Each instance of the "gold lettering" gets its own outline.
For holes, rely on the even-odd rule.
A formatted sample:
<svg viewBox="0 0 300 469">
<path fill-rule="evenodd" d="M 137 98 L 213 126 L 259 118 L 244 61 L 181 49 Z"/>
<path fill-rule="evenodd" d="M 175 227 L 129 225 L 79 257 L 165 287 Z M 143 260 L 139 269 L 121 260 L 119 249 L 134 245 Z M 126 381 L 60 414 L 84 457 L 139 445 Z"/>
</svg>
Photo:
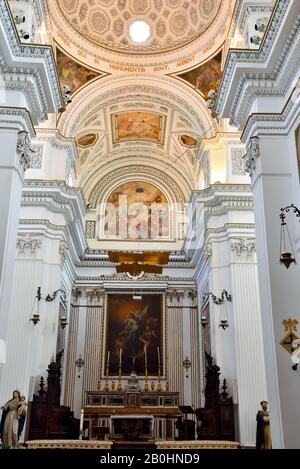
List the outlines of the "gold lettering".
<svg viewBox="0 0 300 469">
<path fill-rule="evenodd" d="M 125 66 L 114 64 L 109 64 L 109 67 L 114 70 L 126 72 L 135 73 L 141 72 L 145 72 L 145 68 L 143 67 L 139 67 Z"/>
<path fill-rule="evenodd" d="M 154 66 L 153 69 L 154 72 L 161 71 L 169 70 L 167 69 L 169 68 L 168 65 L 161 65 L 159 66 Z"/>
<path fill-rule="evenodd" d="M 177 67 L 180 66 L 184 65 L 193 61 L 194 60 L 194 56 L 192 56 L 187 58 L 186 58 L 179 61 L 178 61 L 176 65 Z"/>
</svg>

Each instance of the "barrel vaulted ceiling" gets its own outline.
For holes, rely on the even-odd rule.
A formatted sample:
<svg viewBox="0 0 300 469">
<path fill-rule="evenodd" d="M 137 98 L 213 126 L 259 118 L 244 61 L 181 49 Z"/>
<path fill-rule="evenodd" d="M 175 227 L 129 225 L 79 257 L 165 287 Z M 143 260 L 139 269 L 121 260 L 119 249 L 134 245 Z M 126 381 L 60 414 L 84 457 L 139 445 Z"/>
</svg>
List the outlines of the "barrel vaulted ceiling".
<svg viewBox="0 0 300 469">
<path fill-rule="evenodd" d="M 75 185 L 82 186 L 87 202 L 99 180 L 108 178 L 113 185 L 111 174 L 130 174 L 130 167 L 137 178 L 137 172 L 152 174 L 151 183 L 155 184 L 155 178 L 163 183 L 164 178 L 174 182 L 185 200 L 189 200 L 192 190 L 198 189 L 199 164 L 198 159 L 200 144 L 203 137 L 210 138 L 217 130 L 217 123 L 206 107 L 205 92 L 200 86 L 205 82 L 206 89 L 220 77 L 220 60 L 214 60 L 219 55 L 227 33 L 235 0 L 204 0 L 50 0 L 48 4 L 56 49 L 59 75 L 62 84 L 70 86 L 74 99 L 59 116 L 58 127 L 61 133 L 76 140 L 78 152 L 78 157 L 75 167 Z M 129 36 L 129 26 L 136 20 L 144 20 L 150 27 L 150 38 L 143 43 L 134 43 Z"/>
</svg>

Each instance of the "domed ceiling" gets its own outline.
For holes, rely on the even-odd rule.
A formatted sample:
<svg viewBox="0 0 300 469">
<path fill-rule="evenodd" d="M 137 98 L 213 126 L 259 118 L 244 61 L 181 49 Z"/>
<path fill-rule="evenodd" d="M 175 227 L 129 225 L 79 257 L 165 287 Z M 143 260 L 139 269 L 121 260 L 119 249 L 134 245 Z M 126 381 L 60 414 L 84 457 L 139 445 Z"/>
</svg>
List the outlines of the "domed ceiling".
<svg viewBox="0 0 300 469">
<path fill-rule="evenodd" d="M 102 47 L 121 52 L 150 53 L 168 51 L 176 47 L 180 47 L 195 39 L 205 32 L 214 21 L 221 5 L 221 0 L 56 0 L 65 18 L 74 29 L 87 39 Z M 142 43 L 133 42 L 130 32 L 130 26 L 137 21 L 144 21 L 149 28 L 149 37 Z"/>
<path fill-rule="evenodd" d="M 176 74 L 192 69 L 206 62 L 220 50 L 226 40 L 236 0 L 96 0 L 50 0 L 48 5 L 55 44 L 66 54 L 81 64 L 101 74 Z M 135 36 L 136 28 L 139 34 Z"/>
</svg>

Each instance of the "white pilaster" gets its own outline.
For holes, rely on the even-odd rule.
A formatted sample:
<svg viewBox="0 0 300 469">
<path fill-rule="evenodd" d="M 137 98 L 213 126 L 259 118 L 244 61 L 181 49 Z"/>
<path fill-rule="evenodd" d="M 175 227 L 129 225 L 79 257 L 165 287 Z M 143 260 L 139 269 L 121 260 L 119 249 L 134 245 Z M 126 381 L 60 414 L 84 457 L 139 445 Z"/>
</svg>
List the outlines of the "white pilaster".
<svg viewBox="0 0 300 469">
<path fill-rule="evenodd" d="M 3 107 L 0 117 L 0 144 L 1 148 L 0 159 L 0 211 L 1 215 L 0 234 L 0 319 L 1 325 L 0 338 L 6 341 L 10 304 L 15 254 L 16 250 L 17 232 L 24 173 L 28 167 L 32 153 L 28 144 L 27 133 L 26 123 L 27 113 L 23 112 L 18 116 L 11 116 L 12 110 L 8 110 L 7 115 Z M 32 127 L 28 129 L 33 133 Z M 18 109 L 15 113 L 19 113 Z"/>
<path fill-rule="evenodd" d="M 298 296 L 300 272 L 299 264 L 292 265 L 288 270 L 279 263 L 280 249 L 280 222 L 279 218 L 280 208 L 292 204 L 299 206 L 300 199 L 294 191 L 293 179 L 296 175 L 292 171 L 291 145 L 293 136 L 273 136 L 259 137 L 259 157 L 253 175 L 253 190 L 256 226 L 258 269 L 260 285 L 260 295 L 265 356 L 269 359 L 266 367 L 268 394 L 270 404 L 272 440 L 275 448 L 297 448 L 299 444 L 297 436 L 300 431 L 300 418 L 299 375 L 292 370 L 290 357 L 284 349 L 279 344 L 284 335 L 283 320 L 291 317 L 299 320 L 299 300 Z M 293 238 L 299 230 L 299 222 L 290 215 L 288 222 Z"/>
</svg>

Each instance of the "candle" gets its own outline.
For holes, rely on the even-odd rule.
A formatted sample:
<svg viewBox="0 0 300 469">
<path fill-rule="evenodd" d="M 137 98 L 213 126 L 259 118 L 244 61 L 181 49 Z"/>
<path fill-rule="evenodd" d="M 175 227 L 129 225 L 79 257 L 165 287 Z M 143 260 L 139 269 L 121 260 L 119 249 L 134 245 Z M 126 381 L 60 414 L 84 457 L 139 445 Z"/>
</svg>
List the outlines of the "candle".
<svg viewBox="0 0 300 469">
<path fill-rule="evenodd" d="M 121 367 L 122 359 L 122 348 L 120 348 L 119 361 L 119 367 Z"/>
<path fill-rule="evenodd" d="M 160 352 L 159 347 L 157 347 L 158 361 L 158 368 L 160 368 Z"/>
<path fill-rule="evenodd" d="M 84 409 L 81 409 L 80 416 L 80 439 L 82 439 L 83 431 L 83 427 L 84 413 Z"/>
<path fill-rule="evenodd" d="M 144 350 L 145 360 L 145 366 L 147 369 L 147 353 L 146 346 L 144 346 Z"/>
<path fill-rule="evenodd" d="M 110 351 L 108 349 L 107 358 L 107 366 L 109 366 L 110 355 Z"/>
</svg>

